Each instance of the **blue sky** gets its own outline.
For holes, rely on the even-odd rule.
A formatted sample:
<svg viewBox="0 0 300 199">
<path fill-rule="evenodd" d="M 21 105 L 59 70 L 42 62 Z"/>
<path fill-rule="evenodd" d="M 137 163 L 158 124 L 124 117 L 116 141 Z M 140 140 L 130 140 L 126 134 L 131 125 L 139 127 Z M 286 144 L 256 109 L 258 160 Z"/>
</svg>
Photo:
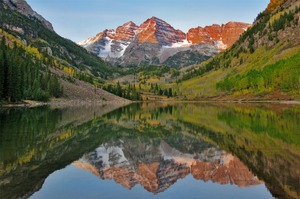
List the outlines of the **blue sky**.
<svg viewBox="0 0 300 199">
<path fill-rule="evenodd" d="M 95 35 L 105 29 L 115 29 L 126 22 L 131 21 L 139 25 L 148 18 L 155 16 L 164 20 L 177 29 L 180 29 L 185 32 L 194 27 L 210 25 L 215 23 L 219 24 L 226 23 L 230 21 L 236 21 L 252 23 L 259 12 L 263 11 L 270 0 L 27 0 L 33 9 L 39 13 L 52 23 L 56 32 L 62 36 L 70 39 L 76 42 L 80 41 Z"/>
</svg>

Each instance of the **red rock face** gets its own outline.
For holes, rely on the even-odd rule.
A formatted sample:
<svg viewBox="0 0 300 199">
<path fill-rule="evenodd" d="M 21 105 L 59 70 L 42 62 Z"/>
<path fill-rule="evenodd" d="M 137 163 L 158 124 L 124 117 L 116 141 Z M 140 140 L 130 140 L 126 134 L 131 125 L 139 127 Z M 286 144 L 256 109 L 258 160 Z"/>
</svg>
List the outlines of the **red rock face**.
<svg viewBox="0 0 300 199">
<path fill-rule="evenodd" d="M 124 41 L 129 40 L 134 38 L 135 34 L 135 32 L 134 32 L 137 28 L 137 27 L 134 23 L 130 22 L 128 22 L 123 25 L 118 27 L 116 30 L 116 31 L 111 29 L 109 30 L 105 30 L 102 32 L 98 33 L 96 37 L 98 41 L 104 37 L 106 37 L 113 40 Z"/>
<path fill-rule="evenodd" d="M 179 30 L 175 30 L 174 28 L 164 21 L 155 17 L 151 17 L 153 18 L 148 19 L 143 23 L 140 26 L 137 31 L 137 34 L 139 43 L 143 43 L 147 42 L 152 43 L 157 43 L 163 45 L 170 45 L 173 43 L 182 42 L 185 38 L 185 33 Z"/>
<path fill-rule="evenodd" d="M 194 44 L 200 44 L 204 43 L 206 44 L 215 45 L 216 41 L 221 42 L 226 46 L 221 47 L 223 48 L 230 47 L 240 36 L 246 29 L 250 27 L 250 24 L 243 23 L 237 22 L 230 22 L 224 25 L 219 25 L 215 24 L 211 26 L 193 28 L 189 30 L 187 34 L 184 33 L 180 30 L 176 30 L 170 25 L 164 21 L 155 17 L 151 17 L 153 18 L 148 19 L 143 23 L 139 26 L 130 21 L 120 26 L 116 30 L 105 30 L 101 32 L 94 37 L 88 39 L 80 43 L 84 45 L 101 41 L 105 37 L 113 40 L 120 41 L 124 41 L 131 40 L 137 37 L 139 43 L 150 43 L 159 44 L 163 46 L 171 46 L 172 44 L 184 41 L 185 39 Z"/>
<path fill-rule="evenodd" d="M 138 39 L 139 43 L 149 42 L 152 43 L 158 43 L 158 42 L 155 36 L 156 29 L 157 29 L 155 21 L 150 19 L 147 19 L 144 23 L 139 26 L 137 33 L 138 31 Z"/>
<path fill-rule="evenodd" d="M 106 29 L 103 33 L 103 37 L 107 37 L 111 39 L 114 39 L 115 37 L 115 31 L 111 29 L 107 30 Z"/>
<path fill-rule="evenodd" d="M 104 37 L 113 38 L 115 33 L 114 32 L 113 30 L 104 30 L 104 31 L 99 33 L 94 37 L 89 38 L 81 42 L 82 44 L 89 43 L 94 43 L 98 42 L 104 38 Z"/>
<path fill-rule="evenodd" d="M 158 190 L 158 177 L 156 174 L 160 164 L 158 163 L 153 163 L 149 165 L 142 163 L 140 163 L 138 167 L 138 174 L 140 177 L 140 184 L 148 191 L 153 193 L 154 192 L 157 190 Z"/>
<path fill-rule="evenodd" d="M 221 26 L 217 25 L 214 25 L 210 26 L 206 26 L 205 28 L 199 27 L 190 29 L 187 34 L 187 40 L 193 44 L 199 44 L 204 43 L 213 45 L 213 42 L 217 40 L 220 40 L 222 35 L 221 34 Z"/>
<path fill-rule="evenodd" d="M 75 167 L 80 168 L 86 171 L 90 171 L 94 175 L 98 177 L 100 177 L 100 175 L 96 167 L 90 164 L 85 163 L 78 161 L 76 161 L 72 163 Z"/>
<path fill-rule="evenodd" d="M 132 39 L 135 37 L 135 32 L 138 28 L 138 26 L 134 23 L 130 21 L 126 23 L 121 26 L 120 26 L 116 29 L 116 33 L 114 39 L 117 40 L 124 41 Z"/>
<path fill-rule="evenodd" d="M 87 40 L 81 42 L 82 44 L 87 43 L 95 43 L 100 41 L 104 38 L 106 37 L 113 40 L 122 41 L 126 41 L 134 38 L 135 36 L 135 31 L 137 30 L 138 26 L 132 22 L 130 21 L 117 28 L 116 31 L 111 29 L 109 30 L 107 29 L 102 32 L 98 33 L 95 37 L 88 38 Z"/>
<path fill-rule="evenodd" d="M 124 187 L 130 190 L 132 188 L 138 183 L 138 181 L 137 177 L 138 177 L 133 169 L 124 168 L 120 167 L 112 167 L 102 172 L 104 173 L 100 175 L 100 178 L 105 179 L 113 180 L 118 183 L 122 185 Z"/>
<path fill-rule="evenodd" d="M 187 40 L 192 43 L 195 44 L 207 43 L 208 44 L 214 44 L 215 41 L 222 41 L 224 45 L 228 46 L 226 47 L 231 47 L 240 36 L 246 29 L 250 27 L 250 24 L 243 23 L 237 22 L 230 22 L 222 26 L 215 24 L 211 26 L 206 26 L 205 28 L 199 27 L 190 29 L 187 34 Z"/>
<path fill-rule="evenodd" d="M 191 168 L 191 173 L 195 179 L 206 181 L 211 181 L 215 183 L 226 184 L 230 183 L 231 184 L 235 184 L 241 187 L 245 187 L 253 185 L 261 184 L 262 182 L 250 172 L 248 168 L 237 158 L 227 154 L 224 164 L 220 164 L 218 161 L 212 162 L 196 162 L 196 164 L 193 164 Z"/>
<path fill-rule="evenodd" d="M 192 174 L 193 177 L 198 180 L 209 181 L 222 184 L 234 184 L 240 187 L 245 187 L 253 185 L 257 185 L 262 183 L 257 177 L 253 175 L 245 165 L 237 158 L 227 153 L 221 160 L 216 160 L 213 162 L 203 162 L 195 160 L 191 162 L 187 161 L 186 163 L 183 161 L 177 162 L 176 160 L 164 162 L 154 162 L 150 164 L 139 163 L 137 169 L 132 166 L 116 166 L 101 170 L 101 172 L 94 166 L 87 163 L 83 163 L 78 161 L 73 163 L 74 166 L 85 170 L 89 170 L 96 176 L 102 179 L 106 179 L 113 180 L 129 190 L 133 188 L 135 185 L 139 184 L 148 191 L 156 194 L 165 191 L 179 179 L 185 178 L 188 174 Z"/>
<path fill-rule="evenodd" d="M 99 178 L 113 180 L 129 190 L 133 188 L 135 185 L 140 184 L 146 190 L 153 193 L 158 193 L 162 192 L 166 190 L 171 186 L 179 179 L 186 177 L 190 172 L 189 166 L 173 163 L 167 164 L 162 170 L 160 167 L 161 165 L 158 161 L 150 164 L 139 163 L 137 171 L 133 167 L 112 167 L 102 171 L 101 174 L 97 174 L 96 176 L 101 177 Z M 82 166 L 80 168 L 88 168 L 91 166 Z M 80 164 L 75 164 L 73 165 L 77 166 Z"/>
<path fill-rule="evenodd" d="M 245 32 L 250 26 L 250 24 L 242 23 L 232 22 L 230 22 L 222 26 L 222 39 L 223 43 L 229 47 L 231 47 L 239 38 L 241 34 Z"/>
</svg>

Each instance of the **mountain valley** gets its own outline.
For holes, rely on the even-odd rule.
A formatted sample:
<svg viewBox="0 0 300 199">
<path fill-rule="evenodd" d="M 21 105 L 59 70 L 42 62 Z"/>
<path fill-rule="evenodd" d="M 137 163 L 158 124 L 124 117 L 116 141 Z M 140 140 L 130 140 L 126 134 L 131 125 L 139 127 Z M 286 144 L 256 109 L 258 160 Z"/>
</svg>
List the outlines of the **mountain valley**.
<svg viewBox="0 0 300 199">
<path fill-rule="evenodd" d="M 181 30 L 177 30 L 163 20 L 156 17 L 151 17 L 138 26 L 134 22 L 130 21 L 113 30 L 105 30 L 77 44 L 56 34 L 51 23 L 37 13 L 23 0 L 2 0 L 0 4 L 1 14 L 1 36 L 5 38 L 5 45 L 12 49 L 15 44 L 26 51 L 26 55 L 19 54 L 19 58 L 33 63 L 36 58 L 42 65 L 40 86 L 34 85 L 42 89 L 36 94 L 32 89 L 34 82 L 30 80 L 26 84 L 28 88 L 21 88 L 21 80 L 28 77 L 22 65 L 20 69 L 22 76 L 18 81 L 17 92 L 8 92 L 9 82 L 14 80 L 18 75 L 12 76 L 9 81 L 4 78 L 9 73 L 7 69 L 3 69 L 1 74 L 1 101 L 9 101 L 14 102 L 23 99 L 38 100 L 45 99 L 49 100 L 58 95 L 51 95 L 50 86 L 45 83 L 44 71 L 58 81 L 64 91 L 62 97 L 67 100 L 90 101 L 118 101 L 122 98 L 136 101 L 145 100 L 232 100 L 236 101 L 259 100 L 300 100 L 299 64 L 300 44 L 299 11 L 300 3 L 295 0 L 276 1 L 272 0 L 267 8 L 259 14 L 252 25 L 239 22 L 229 22 L 225 24 L 192 28 L 185 33 Z M 8 67 L 4 64 L 14 65 L 6 54 L 1 67 Z M 114 98 L 110 93 L 119 96 Z M 29 58 L 29 54 L 35 58 Z M 12 93 L 17 96 L 11 97 Z"/>
</svg>

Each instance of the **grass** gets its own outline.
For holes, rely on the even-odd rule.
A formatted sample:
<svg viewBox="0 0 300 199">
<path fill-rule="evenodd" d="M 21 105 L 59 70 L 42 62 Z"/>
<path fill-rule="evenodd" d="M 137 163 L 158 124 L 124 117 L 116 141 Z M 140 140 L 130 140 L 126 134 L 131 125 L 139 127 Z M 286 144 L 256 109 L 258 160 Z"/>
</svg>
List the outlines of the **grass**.
<svg viewBox="0 0 300 199">
<path fill-rule="evenodd" d="M 182 96 L 186 96 L 188 100 L 192 100 L 197 98 L 201 96 L 210 96 L 219 94 L 219 93 L 216 88 L 216 83 L 222 80 L 226 75 L 230 73 L 233 69 L 220 69 L 218 70 L 209 72 L 203 76 L 193 78 L 187 81 L 185 81 L 179 84 L 179 92 Z"/>
</svg>

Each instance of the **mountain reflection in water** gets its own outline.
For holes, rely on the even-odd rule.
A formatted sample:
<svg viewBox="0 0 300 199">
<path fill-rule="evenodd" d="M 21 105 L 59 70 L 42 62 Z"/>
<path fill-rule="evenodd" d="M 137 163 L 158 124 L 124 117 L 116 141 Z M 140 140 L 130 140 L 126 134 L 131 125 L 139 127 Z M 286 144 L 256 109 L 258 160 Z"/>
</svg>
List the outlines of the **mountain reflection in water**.
<svg viewBox="0 0 300 199">
<path fill-rule="evenodd" d="M 51 198 L 55 197 L 64 198 L 80 198 L 84 197 L 99 198 L 94 195 L 87 195 L 92 193 L 105 194 L 103 198 L 139 198 L 142 194 L 151 193 L 148 198 L 181 197 L 177 184 L 203 182 L 207 182 L 199 187 L 190 186 L 187 197 L 193 197 L 197 194 L 203 194 L 211 189 L 218 198 L 230 198 L 239 196 L 225 195 L 232 192 L 241 194 L 241 198 L 270 198 L 271 196 L 284 199 L 295 198 L 300 198 L 300 107 L 295 105 L 264 104 L 166 104 L 147 103 L 135 104 L 115 110 L 114 106 L 22 109 L 0 109 L 0 198 Z M 66 180 L 80 175 L 82 169 L 94 174 L 90 176 L 84 175 L 81 180 L 71 180 L 66 184 Z M 80 181 L 91 180 L 93 184 L 87 184 L 79 187 Z M 122 190 L 109 183 L 111 180 L 122 186 Z M 211 182 L 223 187 L 212 186 Z M 93 187 L 99 181 L 99 187 Z M 64 186 L 62 192 L 57 191 Z M 191 182 L 190 176 L 196 181 Z M 73 186 L 78 188 L 66 189 Z M 129 189 L 131 193 L 123 191 Z"/>
<path fill-rule="evenodd" d="M 100 146 L 94 151 L 83 156 L 80 160 L 72 163 L 77 167 L 90 171 L 99 178 L 113 180 L 120 184 L 127 189 L 132 189 L 136 184 L 140 184 L 146 190 L 155 194 L 165 191 L 167 189 L 179 179 L 185 178 L 190 173 L 196 180 L 211 181 L 215 183 L 225 184 L 229 183 L 238 185 L 240 187 L 262 184 L 239 159 L 212 145 L 199 140 L 196 142 L 191 139 L 186 139 L 185 144 L 187 153 L 183 153 L 172 147 L 165 141 L 160 139 L 144 140 L 121 140 L 111 143 L 107 143 Z M 195 151 L 187 149 L 192 145 L 198 146 L 200 150 Z M 180 143 L 183 141 L 179 139 L 176 142 Z"/>
</svg>

